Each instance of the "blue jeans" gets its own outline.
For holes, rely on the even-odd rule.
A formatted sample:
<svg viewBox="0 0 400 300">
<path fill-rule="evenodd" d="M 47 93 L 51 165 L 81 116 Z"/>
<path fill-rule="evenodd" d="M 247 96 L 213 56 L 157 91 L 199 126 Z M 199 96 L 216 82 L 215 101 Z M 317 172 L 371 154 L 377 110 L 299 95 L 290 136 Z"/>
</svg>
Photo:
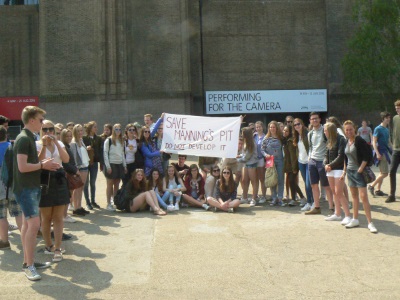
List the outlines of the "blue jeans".
<svg viewBox="0 0 400 300">
<path fill-rule="evenodd" d="M 278 182 L 277 186 L 271 188 L 272 196 L 272 198 L 273 200 L 278 199 L 282 200 L 283 199 L 284 185 L 284 163 L 283 159 L 276 159 L 275 157 L 274 162 L 275 166 L 278 176 Z"/>
<path fill-rule="evenodd" d="M 308 163 L 304 164 L 303 164 L 299 162 L 298 165 L 303 179 L 305 183 L 306 193 L 307 197 L 307 201 L 310 205 L 314 202 L 311 185 L 309 175 L 308 167 Z"/>
<path fill-rule="evenodd" d="M 92 202 L 92 203 L 95 202 L 96 185 L 96 181 L 98 172 L 98 163 L 96 162 L 91 165 L 88 166 L 88 177 L 85 183 L 84 190 L 84 194 L 86 202 L 87 206 L 88 205 Z M 89 199 L 89 183 L 90 185 L 91 202 Z"/>
<path fill-rule="evenodd" d="M 158 192 L 156 192 L 156 194 L 158 201 L 159 204 L 162 208 L 167 209 L 167 205 L 166 202 L 168 198 L 169 200 L 169 196 L 170 194 L 167 190 L 163 195 L 162 197 L 160 196 Z"/>
<path fill-rule="evenodd" d="M 41 191 L 40 187 L 36 187 L 38 188 L 23 188 L 21 192 L 19 194 L 15 194 L 15 197 L 17 202 L 20 206 L 26 220 L 27 219 L 40 216 L 39 215 L 39 204 L 41 197 Z"/>
</svg>

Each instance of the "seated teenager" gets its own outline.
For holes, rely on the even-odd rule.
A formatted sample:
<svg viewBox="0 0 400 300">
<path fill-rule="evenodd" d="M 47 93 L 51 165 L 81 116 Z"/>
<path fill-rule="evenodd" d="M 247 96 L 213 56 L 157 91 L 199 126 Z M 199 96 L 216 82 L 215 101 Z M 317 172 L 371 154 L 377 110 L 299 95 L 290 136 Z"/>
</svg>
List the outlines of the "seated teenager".
<svg viewBox="0 0 400 300">
<path fill-rule="evenodd" d="M 216 186 L 216 198 L 211 197 L 207 198 L 209 205 L 217 209 L 220 209 L 227 212 L 233 213 L 235 208 L 236 208 L 240 205 L 240 201 L 237 197 L 237 185 L 234 180 L 232 171 L 230 167 L 224 167 L 222 171 L 222 175 L 220 177 L 217 181 Z"/>
<path fill-rule="evenodd" d="M 201 207 L 208 211 L 209 207 L 206 203 L 204 196 L 205 192 L 204 191 L 204 187 L 205 183 L 203 177 L 200 175 L 198 166 L 195 164 L 190 165 L 190 172 L 186 176 L 184 184 L 186 188 L 186 194 L 182 195 L 184 201 L 188 203 L 189 205 L 197 207 Z"/>
<path fill-rule="evenodd" d="M 143 169 L 136 169 L 132 174 L 131 178 L 128 182 L 125 187 L 126 191 L 125 194 L 125 198 L 127 205 L 126 210 L 131 212 L 135 212 L 146 208 L 146 204 L 152 208 L 154 215 L 166 215 L 166 212 L 162 210 L 159 206 L 156 194 L 155 194 L 154 190 L 147 190 L 147 181 Z"/>
</svg>

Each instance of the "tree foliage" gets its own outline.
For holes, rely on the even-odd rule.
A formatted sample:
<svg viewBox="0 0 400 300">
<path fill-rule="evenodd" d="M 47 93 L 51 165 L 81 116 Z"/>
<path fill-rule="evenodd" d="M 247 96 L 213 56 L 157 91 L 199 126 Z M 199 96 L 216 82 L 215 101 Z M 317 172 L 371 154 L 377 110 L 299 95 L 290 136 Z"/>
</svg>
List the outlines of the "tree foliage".
<svg viewBox="0 0 400 300">
<path fill-rule="evenodd" d="M 344 77 L 344 88 L 352 93 L 358 94 L 364 99 L 368 99 L 374 101 L 386 101 L 389 97 L 399 93 L 400 79 L 400 0 L 358 0 L 355 5 L 354 14 L 356 25 L 355 32 L 348 45 L 348 52 L 342 61 L 342 65 Z M 366 107 L 371 106 L 366 103 Z"/>
</svg>

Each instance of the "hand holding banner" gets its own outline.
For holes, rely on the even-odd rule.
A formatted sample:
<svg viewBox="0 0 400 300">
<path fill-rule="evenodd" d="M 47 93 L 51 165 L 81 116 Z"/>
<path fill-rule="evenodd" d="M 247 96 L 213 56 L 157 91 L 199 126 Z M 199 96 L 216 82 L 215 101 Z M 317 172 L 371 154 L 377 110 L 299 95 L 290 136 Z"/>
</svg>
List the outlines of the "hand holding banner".
<svg viewBox="0 0 400 300">
<path fill-rule="evenodd" d="M 241 117 L 204 117 L 185 115 L 165 114 L 163 122 L 163 139 L 161 149 L 166 152 L 171 153 L 211 157 L 216 157 L 235 158 L 238 150 L 238 142 L 240 130 Z"/>
</svg>

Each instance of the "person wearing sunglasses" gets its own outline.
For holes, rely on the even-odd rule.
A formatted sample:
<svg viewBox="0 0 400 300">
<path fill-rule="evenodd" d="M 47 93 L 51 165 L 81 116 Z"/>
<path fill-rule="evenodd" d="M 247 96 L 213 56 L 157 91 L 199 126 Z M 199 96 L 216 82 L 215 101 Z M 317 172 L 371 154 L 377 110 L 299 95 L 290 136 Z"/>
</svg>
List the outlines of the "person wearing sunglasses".
<svg viewBox="0 0 400 300">
<path fill-rule="evenodd" d="M 124 142 L 125 154 L 125 158 L 127 166 L 127 172 L 123 180 L 123 184 L 126 184 L 129 180 L 130 179 L 133 172 L 136 168 L 135 159 L 136 153 L 138 149 L 137 134 L 137 128 L 131 123 L 126 125 L 125 130 L 125 138 Z"/>
<path fill-rule="evenodd" d="M 296 154 L 298 158 L 298 164 L 299 170 L 304 181 L 307 199 L 300 199 L 300 203 L 301 211 L 309 211 L 314 203 L 308 168 L 308 160 L 309 144 L 307 136 L 308 132 L 302 120 L 298 118 L 294 118 L 293 144 L 296 148 Z"/>
<path fill-rule="evenodd" d="M 70 144 L 70 148 L 81 177 L 83 183 L 85 184 L 87 179 L 88 173 L 88 168 L 90 159 L 85 145 L 83 141 L 84 130 L 82 124 L 76 124 L 73 128 L 72 132 L 73 138 Z M 70 210 L 72 210 L 74 215 L 79 216 L 84 216 L 90 212 L 84 209 L 81 204 L 82 203 L 83 187 L 79 187 L 73 191 L 73 206 L 70 207 Z"/>
<path fill-rule="evenodd" d="M 210 206 L 214 207 L 215 211 L 219 209 L 226 212 L 234 213 L 236 208 L 240 206 L 240 201 L 237 197 L 237 184 L 234 180 L 233 173 L 230 167 L 225 167 L 222 169 L 222 173 L 216 184 L 216 193 L 215 197 L 209 197 L 208 202 Z"/>
<path fill-rule="evenodd" d="M 96 202 L 95 198 L 96 192 L 96 181 L 98 172 L 99 164 L 101 160 L 102 154 L 102 139 L 97 134 L 98 127 L 96 121 L 91 121 L 86 124 L 86 136 L 83 136 L 83 141 L 85 145 L 89 155 L 90 159 L 88 169 L 88 177 L 85 184 L 84 189 L 84 195 L 88 211 L 89 210 L 93 210 L 93 208 L 99 209 L 100 207 Z M 89 193 L 89 185 L 90 187 L 90 196 Z"/>
<path fill-rule="evenodd" d="M 65 207 L 70 203 L 70 196 L 68 186 L 64 169 L 61 167 L 55 171 L 42 171 L 42 176 L 41 183 L 45 186 L 41 193 L 41 198 L 39 203 L 41 219 L 41 229 L 45 245 L 44 253 L 54 255 L 52 261 L 57 263 L 63 259 L 62 254 L 64 251 L 61 247 L 64 224 L 64 215 Z M 54 123 L 49 120 L 44 120 L 40 135 L 40 141 L 36 142 L 39 160 L 48 159 L 52 159 L 60 165 L 69 161 L 69 157 L 64 144 L 56 139 Z M 51 225 L 53 222 L 54 242 L 54 246 L 51 237 Z"/>
<path fill-rule="evenodd" d="M 205 183 L 205 197 L 207 200 L 208 202 L 209 197 L 211 197 L 215 198 L 216 196 L 216 183 L 217 181 L 220 177 L 220 170 L 219 166 L 216 166 L 212 167 L 210 175 L 208 175 L 206 180 Z"/>
<path fill-rule="evenodd" d="M 107 197 L 107 205 L 106 209 L 109 211 L 115 211 L 115 209 L 111 203 L 111 197 L 115 197 L 116 194 L 119 188 L 120 181 L 124 178 L 127 171 L 124 149 L 124 143 L 123 141 L 121 124 L 114 124 L 112 131 L 111 137 L 107 138 L 104 144 L 104 149 L 103 153 L 105 166 L 105 174 L 107 181 L 107 187 L 106 191 Z"/>
<path fill-rule="evenodd" d="M 154 141 L 151 137 L 151 129 L 147 126 L 143 126 L 141 132 L 140 138 L 139 140 L 141 144 L 140 149 L 145 159 L 145 175 L 148 176 L 150 175 L 152 169 L 154 168 L 158 169 L 161 175 L 164 175 L 164 171 L 162 166 L 161 157 L 163 151 L 157 150 L 157 147 Z"/>
<path fill-rule="evenodd" d="M 202 176 L 200 175 L 198 166 L 195 163 L 190 166 L 190 172 L 186 176 L 184 184 L 186 188 L 186 194 L 183 195 L 183 200 L 191 206 L 200 207 L 204 208 L 206 211 L 209 209 L 209 205 L 207 205 L 207 201 L 204 197 L 205 194 L 204 189 L 205 182 Z"/>
</svg>

